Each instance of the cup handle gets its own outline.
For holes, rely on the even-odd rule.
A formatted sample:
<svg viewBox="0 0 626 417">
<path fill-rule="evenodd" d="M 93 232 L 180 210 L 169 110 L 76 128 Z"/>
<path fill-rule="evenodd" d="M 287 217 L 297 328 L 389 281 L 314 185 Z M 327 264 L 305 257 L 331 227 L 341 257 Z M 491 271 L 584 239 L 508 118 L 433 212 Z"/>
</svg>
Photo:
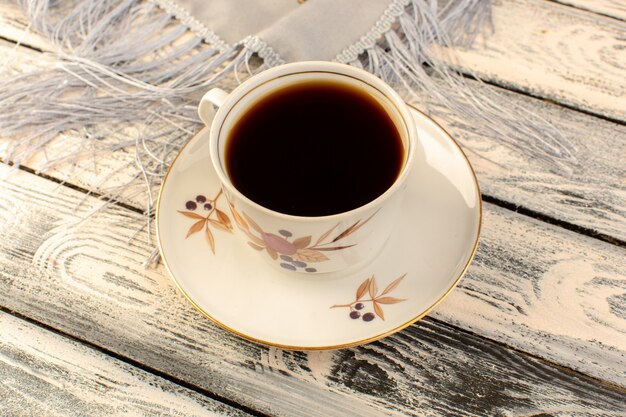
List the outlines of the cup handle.
<svg viewBox="0 0 626 417">
<path fill-rule="evenodd" d="M 198 109 L 198 113 L 200 118 L 205 124 L 205 125 L 210 126 L 218 108 L 222 105 L 228 96 L 228 93 L 218 88 L 214 88 L 205 93 L 200 102 Z"/>
</svg>

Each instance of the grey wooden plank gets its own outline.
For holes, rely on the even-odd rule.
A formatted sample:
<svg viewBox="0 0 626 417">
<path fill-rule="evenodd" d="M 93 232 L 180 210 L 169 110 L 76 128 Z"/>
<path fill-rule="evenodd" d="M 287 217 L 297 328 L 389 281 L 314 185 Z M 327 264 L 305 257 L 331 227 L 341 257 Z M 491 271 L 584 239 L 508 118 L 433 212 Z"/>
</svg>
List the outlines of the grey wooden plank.
<svg viewBox="0 0 626 417">
<path fill-rule="evenodd" d="M 527 414 L 548 410 L 565 414 L 574 412 L 601 415 L 619 414 L 624 390 L 559 367 L 567 367 L 624 386 L 624 313 L 619 301 L 623 294 L 624 250 L 538 222 L 486 204 L 485 230 L 477 261 L 459 288 L 434 314 L 471 331 L 474 335 L 428 319 L 396 335 L 364 347 L 328 352 L 290 352 L 249 343 L 213 325 L 189 305 L 162 270 L 144 270 L 139 265 L 151 248 L 145 231 L 132 238 L 144 221 L 139 214 L 114 206 L 73 228 L 98 202 L 89 197 L 77 212 L 75 208 L 84 195 L 29 173 L 19 172 L 0 183 L 0 305 L 224 397 L 271 415 L 335 415 L 426 414 L 441 415 Z M 557 327 L 542 326 L 541 317 L 550 318 L 550 324 L 569 318 L 569 306 L 550 296 L 565 291 L 584 297 L 584 313 L 575 310 L 580 332 L 560 333 Z M 559 363 L 557 367 L 480 337 L 482 333 L 518 348 Z M 544 258 L 533 254 L 542 240 L 549 249 L 539 246 Z"/>
<path fill-rule="evenodd" d="M 622 0 L 552 0 L 557 2 L 579 8 L 585 10 L 601 14 L 623 20 L 626 20 L 626 3 Z"/>
<path fill-rule="evenodd" d="M 452 66 L 464 72 L 472 72 L 482 79 L 595 114 L 626 122 L 626 36 L 626 22 L 620 21 L 544 0 L 495 0 L 493 10 L 493 33 L 487 25 L 484 29 L 484 37 L 478 39 L 470 48 L 455 48 L 456 62 L 449 60 Z"/>
<path fill-rule="evenodd" d="M 127 364 L 86 346 L 0 311 L 0 414 L 4 416 L 133 416 L 239 416 L 250 415 Z"/>
</svg>

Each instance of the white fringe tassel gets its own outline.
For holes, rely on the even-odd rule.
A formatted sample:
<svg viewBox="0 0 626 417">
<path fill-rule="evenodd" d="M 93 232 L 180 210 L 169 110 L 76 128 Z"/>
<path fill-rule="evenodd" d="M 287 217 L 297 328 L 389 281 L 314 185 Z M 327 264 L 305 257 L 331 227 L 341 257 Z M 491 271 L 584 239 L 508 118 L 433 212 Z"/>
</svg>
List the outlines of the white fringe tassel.
<svg viewBox="0 0 626 417">
<path fill-rule="evenodd" d="M 379 39 L 363 48 L 364 53 L 339 57 L 347 63 L 365 68 L 397 88 L 402 88 L 407 95 L 434 113 L 443 116 L 451 112 L 462 116 L 454 118 L 470 121 L 472 130 L 482 135 L 494 137 L 502 144 L 532 159 L 542 159 L 555 171 L 567 176 L 571 175 L 576 162 L 574 145 L 546 120 L 524 108 L 510 104 L 506 107 L 502 107 L 503 100 L 495 100 L 497 92 L 490 88 L 475 88 L 481 85 L 480 81 L 470 82 L 450 68 L 450 62 L 454 62 L 454 56 L 447 56 L 445 60 L 432 54 L 430 46 L 434 44 L 450 47 L 460 45 L 469 46 L 486 23 L 490 21 L 490 0 L 449 1 L 442 7 L 437 7 L 437 0 L 396 0 L 403 5 L 400 12 L 393 16 L 395 27 L 376 34 Z M 383 16 L 377 27 L 385 27 L 390 16 Z M 438 48 L 437 54 L 445 53 L 444 48 Z M 447 110 L 437 110 L 443 106 Z"/>
</svg>

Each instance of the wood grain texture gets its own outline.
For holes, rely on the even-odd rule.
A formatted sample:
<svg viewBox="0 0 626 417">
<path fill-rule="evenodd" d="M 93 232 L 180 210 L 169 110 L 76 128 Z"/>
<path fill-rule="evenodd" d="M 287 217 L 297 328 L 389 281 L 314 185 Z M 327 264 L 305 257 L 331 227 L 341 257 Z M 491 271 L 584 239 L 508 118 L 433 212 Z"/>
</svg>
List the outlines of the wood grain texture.
<svg viewBox="0 0 626 417">
<path fill-rule="evenodd" d="M 493 32 L 486 26 L 483 38 L 479 38 L 470 48 L 455 48 L 455 52 L 458 62 L 447 61 L 463 72 L 472 72 L 482 79 L 544 98 L 595 114 L 626 122 L 626 23 L 555 3 L 538 0 L 496 0 L 493 9 Z"/>
<path fill-rule="evenodd" d="M 19 172 L 0 184 L 0 236 L 0 305 L 257 410 L 273 415 L 352 415 L 407 414 L 514 415 L 550 410 L 563 413 L 616 414 L 624 394 L 623 389 L 614 389 L 481 338 L 429 319 L 385 340 L 355 349 L 315 353 L 287 352 L 247 342 L 219 329 L 195 311 L 161 270 L 143 270 L 139 265 L 151 247 L 144 232 L 135 236 L 131 224 L 141 225 L 142 216 L 115 206 L 99 213 L 90 221 L 72 228 L 98 202 L 89 197 L 77 212 L 75 205 L 85 197 L 81 194 L 28 173 Z M 511 212 L 486 205 L 484 236 L 476 263 L 451 299 L 438 309 L 436 315 L 466 327 L 478 335 L 486 333 L 493 338 L 605 380 L 624 385 L 624 312 L 623 308 L 625 260 L 624 250 L 515 215 Z M 551 296 L 565 290 L 583 302 L 583 312 L 574 309 L 581 330 L 572 331 L 573 324 L 560 333 L 555 323 L 568 319 L 573 300 Z M 533 255 L 543 238 L 548 246 L 540 255 Z M 540 317 L 545 314 L 552 328 L 544 326 Z"/>
<path fill-rule="evenodd" d="M 104 354 L 0 311 L 0 405 L 0 414 L 4 416 L 108 416 L 243 416 L 247 414 L 124 363 Z"/>
<path fill-rule="evenodd" d="M 626 3 L 622 0 L 553 0 L 559 3 L 565 4 L 585 10 L 601 14 L 623 20 L 626 20 Z"/>
</svg>

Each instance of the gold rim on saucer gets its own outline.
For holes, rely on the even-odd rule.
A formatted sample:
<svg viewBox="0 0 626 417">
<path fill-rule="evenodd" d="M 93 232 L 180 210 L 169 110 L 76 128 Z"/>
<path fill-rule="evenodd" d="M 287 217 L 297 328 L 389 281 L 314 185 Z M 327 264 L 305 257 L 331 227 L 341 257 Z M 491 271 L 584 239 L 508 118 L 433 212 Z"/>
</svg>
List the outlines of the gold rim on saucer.
<svg viewBox="0 0 626 417">
<path fill-rule="evenodd" d="M 160 223 L 160 210 L 162 194 L 169 176 L 178 159 L 183 153 L 188 145 L 193 142 L 194 138 L 206 128 L 195 134 L 182 148 L 171 164 L 163 180 L 157 201 L 156 211 L 157 243 L 165 268 L 177 287 L 189 302 L 202 314 L 214 323 L 226 330 L 248 340 L 262 344 L 290 350 L 329 350 L 349 347 L 369 343 L 388 336 L 401 330 L 416 322 L 428 314 L 447 297 L 458 284 L 467 271 L 477 251 L 482 225 L 482 203 L 481 194 L 477 178 L 471 163 L 462 149 L 452 137 L 441 125 L 413 106 L 408 105 L 412 110 L 417 112 L 434 123 L 438 128 L 442 130 L 460 152 L 465 160 L 471 174 L 476 189 L 479 214 L 477 231 L 471 252 L 462 270 L 447 291 L 426 309 L 418 315 L 402 324 L 382 333 L 364 339 L 342 344 L 323 346 L 310 346 L 288 345 L 273 342 L 257 338 L 234 329 L 214 318 L 195 302 L 182 287 L 172 272 L 162 246 Z"/>
</svg>

